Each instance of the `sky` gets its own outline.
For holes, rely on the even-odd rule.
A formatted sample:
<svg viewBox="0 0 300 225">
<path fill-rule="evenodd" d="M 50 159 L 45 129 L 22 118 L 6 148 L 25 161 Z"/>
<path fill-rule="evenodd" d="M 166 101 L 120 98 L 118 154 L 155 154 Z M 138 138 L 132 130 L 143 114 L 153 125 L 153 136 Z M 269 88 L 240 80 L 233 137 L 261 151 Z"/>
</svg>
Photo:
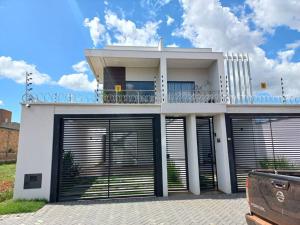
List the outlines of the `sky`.
<svg viewBox="0 0 300 225">
<path fill-rule="evenodd" d="M 254 89 L 256 94 L 260 93 L 259 86 L 260 82 L 267 82 L 268 88 L 265 92 L 271 95 L 281 95 L 280 78 L 283 77 L 287 95 L 300 97 L 300 0 L 143 0 L 53 0 L 49 1 L 31 0 L 0 0 L 0 107 L 13 111 L 13 121 L 20 121 L 20 104 L 25 88 L 25 71 L 32 72 L 33 82 L 33 91 L 38 94 L 75 92 L 82 93 L 92 93 L 96 86 L 96 82 L 85 60 L 84 49 L 91 48 L 102 48 L 107 45 L 157 46 L 159 39 L 163 37 L 165 46 L 193 48 L 198 47 L 211 48 L 215 51 L 220 51 L 232 53 L 246 53 L 250 55 Z"/>
</svg>

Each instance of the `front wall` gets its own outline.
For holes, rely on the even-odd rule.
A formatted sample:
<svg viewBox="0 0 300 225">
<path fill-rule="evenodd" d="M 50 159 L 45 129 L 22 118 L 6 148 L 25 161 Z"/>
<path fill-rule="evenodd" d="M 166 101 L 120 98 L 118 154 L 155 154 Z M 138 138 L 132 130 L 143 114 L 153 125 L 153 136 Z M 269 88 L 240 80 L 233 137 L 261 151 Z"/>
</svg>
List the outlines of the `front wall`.
<svg viewBox="0 0 300 225">
<path fill-rule="evenodd" d="M 49 200 L 51 173 L 52 146 L 53 138 L 53 114 L 54 106 L 40 106 L 36 105 L 29 108 L 23 107 L 22 112 L 19 145 L 19 149 L 17 163 L 14 196 L 15 199 L 25 199 L 40 198 Z M 24 174 L 31 174 L 33 173 L 42 173 L 42 187 L 39 189 L 23 189 L 24 179 Z"/>
<path fill-rule="evenodd" d="M 53 149 L 53 135 L 54 115 L 57 114 L 131 114 L 135 111 L 135 114 L 160 114 L 160 106 L 154 105 L 145 106 L 145 105 L 136 106 L 132 105 L 128 106 L 112 105 L 101 106 L 97 105 L 80 105 L 76 104 L 60 105 L 42 105 L 34 104 L 29 108 L 22 106 L 22 111 L 20 132 L 19 147 L 14 195 L 14 199 L 34 199 L 38 198 L 50 200 L 51 182 L 52 153 Z M 38 189 L 23 189 L 24 181 L 24 174 L 32 174 L 34 173 L 42 173 L 42 187 Z"/>
</svg>

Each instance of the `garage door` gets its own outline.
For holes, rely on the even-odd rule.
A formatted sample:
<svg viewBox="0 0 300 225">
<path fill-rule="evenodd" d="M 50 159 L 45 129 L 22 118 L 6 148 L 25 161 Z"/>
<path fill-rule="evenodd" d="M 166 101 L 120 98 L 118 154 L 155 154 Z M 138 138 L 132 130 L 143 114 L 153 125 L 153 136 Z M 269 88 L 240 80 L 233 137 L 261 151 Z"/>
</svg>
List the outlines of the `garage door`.
<svg viewBox="0 0 300 225">
<path fill-rule="evenodd" d="M 274 169 L 278 170 L 283 169 L 288 169 L 292 170 L 296 169 L 300 169 L 300 117 L 294 116 L 256 116 L 249 117 L 241 116 L 231 116 L 230 120 L 232 140 L 232 145 L 234 157 L 234 178 L 236 187 L 236 191 L 245 191 L 245 182 L 248 172 L 254 169 Z"/>
<path fill-rule="evenodd" d="M 62 131 L 59 162 L 57 197 L 57 201 L 121 197 L 146 196 L 154 196 L 156 192 L 157 171 L 155 165 L 156 157 L 154 118 L 150 117 L 118 118 L 88 118 L 64 117 L 61 122 L 62 124 Z"/>
</svg>

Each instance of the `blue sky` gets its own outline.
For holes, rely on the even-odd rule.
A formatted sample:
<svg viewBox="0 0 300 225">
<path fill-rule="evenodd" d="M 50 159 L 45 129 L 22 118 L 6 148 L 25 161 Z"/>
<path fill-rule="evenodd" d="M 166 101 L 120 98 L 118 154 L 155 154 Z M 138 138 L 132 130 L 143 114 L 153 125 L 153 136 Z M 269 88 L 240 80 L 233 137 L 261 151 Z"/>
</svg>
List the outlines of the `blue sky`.
<svg viewBox="0 0 300 225">
<path fill-rule="evenodd" d="M 31 0 L 0 0 L 0 108 L 5 108 L 13 111 L 13 121 L 20 121 L 20 101 L 24 91 L 24 76 L 26 69 L 35 74 L 33 87 L 35 92 L 66 92 L 73 91 L 85 93 L 91 93 L 95 84 L 93 76 L 84 61 L 84 48 L 100 48 L 107 44 L 152 45 L 156 44 L 160 37 L 164 38 L 164 44 L 182 47 L 211 47 L 216 51 L 247 52 L 251 55 L 255 84 L 267 80 L 270 84 L 270 93 L 278 94 L 280 76 L 284 76 L 291 95 L 297 95 L 300 81 L 300 2 L 295 1 L 269 0 L 166 0 L 143 0 L 139 1 L 125 0 L 53 0 L 49 1 Z"/>
</svg>

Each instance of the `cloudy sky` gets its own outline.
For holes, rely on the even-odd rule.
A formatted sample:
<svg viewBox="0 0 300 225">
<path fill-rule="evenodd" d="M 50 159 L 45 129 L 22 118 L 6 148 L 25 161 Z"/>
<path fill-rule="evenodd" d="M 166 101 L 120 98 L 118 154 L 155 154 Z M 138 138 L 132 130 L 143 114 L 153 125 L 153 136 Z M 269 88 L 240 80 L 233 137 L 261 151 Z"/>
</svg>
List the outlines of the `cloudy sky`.
<svg viewBox="0 0 300 225">
<path fill-rule="evenodd" d="M 300 94 L 300 0 L 144 0 L 137 1 L 129 0 L 53 0 L 49 1 L 31 0 L 0 0 L 0 108 L 5 108 L 13 111 L 15 121 L 20 121 L 20 101 L 24 92 L 25 71 L 33 72 L 34 91 L 40 93 L 53 92 L 65 92 L 74 91 L 84 93 L 92 92 L 96 83 L 85 61 L 84 54 L 84 48 L 102 48 L 105 44 L 124 45 L 157 45 L 159 38 L 163 37 L 166 46 L 191 47 L 210 47 L 216 51 L 249 53 L 251 57 L 251 64 L 254 82 L 254 89 L 259 92 L 259 83 L 265 80 L 268 84 L 268 91 L 272 94 L 276 95 L 280 93 L 280 77 L 284 78 L 288 94 L 295 96 Z"/>
</svg>

